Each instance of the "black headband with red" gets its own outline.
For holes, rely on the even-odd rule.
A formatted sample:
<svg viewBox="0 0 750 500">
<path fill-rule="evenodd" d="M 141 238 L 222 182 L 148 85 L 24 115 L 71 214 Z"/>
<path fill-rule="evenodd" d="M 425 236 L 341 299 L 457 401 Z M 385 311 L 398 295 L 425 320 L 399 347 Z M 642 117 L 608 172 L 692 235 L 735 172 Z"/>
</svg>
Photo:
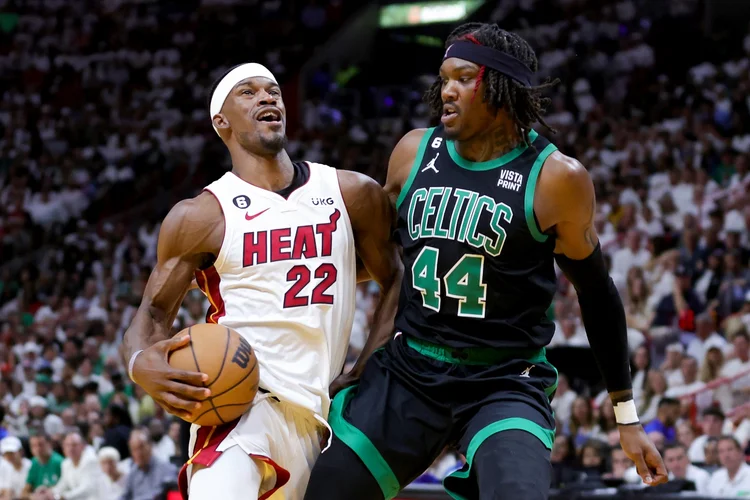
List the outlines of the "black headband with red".
<svg viewBox="0 0 750 500">
<path fill-rule="evenodd" d="M 470 41 L 457 41 L 448 47 L 444 56 L 443 61 L 449 58 L 458 58 L 478 64 L 498 71 L 527 87 L 531 87 L 531 81 L 533 73 L 525 64 L 513 56 L 487 46 L 479 45 Z"/>
</svg>

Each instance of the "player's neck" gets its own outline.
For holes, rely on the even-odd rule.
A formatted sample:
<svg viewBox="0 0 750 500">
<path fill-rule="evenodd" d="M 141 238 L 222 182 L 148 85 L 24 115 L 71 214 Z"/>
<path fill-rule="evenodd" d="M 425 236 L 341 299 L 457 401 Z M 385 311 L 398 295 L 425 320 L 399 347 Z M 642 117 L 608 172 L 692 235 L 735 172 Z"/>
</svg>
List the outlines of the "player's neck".
<svg viewBox="0 0 750 500">
<path fill-rule="evenodd" d="M 472 162 L 483 162 L 498 158 L 517 147 L 523 141 L 511 120 L 504 120 L 487 132 L 478 135 L 466 141 L 457 141 L 456 146 L 458 153 L 464 158 Z"/>
<path fill-rule="evenodd" d="M 291 160 L 283 148 L 276 156 L 260 156 L 243 150 L 240 154 L 231 153 L 232 161 L 232 172 L 243 180 L 262 189 L 274 192 L 279 191 L 289 186 L 294 179 L 294 168 Z"/>
</svg>

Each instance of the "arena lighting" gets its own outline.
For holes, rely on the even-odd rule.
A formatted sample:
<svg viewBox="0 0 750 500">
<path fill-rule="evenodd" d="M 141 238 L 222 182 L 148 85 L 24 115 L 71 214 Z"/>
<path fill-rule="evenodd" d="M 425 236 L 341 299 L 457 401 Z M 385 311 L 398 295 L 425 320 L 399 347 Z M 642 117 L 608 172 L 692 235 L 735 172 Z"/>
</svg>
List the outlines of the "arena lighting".
<svg viewBox="0 0 750 500">
<path fill-rule="evenodd" d="M 484 0 L 455 0 L 451 1 L 425 2 L 386 5 L 381 7 L 379 15 L 379 27 L 384 28 L 391 28 L 460 21 L 472 13 L 482 4 Z"/>
</svg>

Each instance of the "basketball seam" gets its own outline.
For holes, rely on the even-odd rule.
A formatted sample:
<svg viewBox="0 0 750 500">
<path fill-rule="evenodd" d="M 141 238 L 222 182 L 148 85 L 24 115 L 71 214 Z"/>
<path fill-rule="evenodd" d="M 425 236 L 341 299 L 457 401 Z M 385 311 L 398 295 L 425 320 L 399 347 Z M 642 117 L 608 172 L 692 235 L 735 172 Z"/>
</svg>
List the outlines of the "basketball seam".
<svg viewBox="0 0 750 500">
<path fill-rule="evenodd" d="M 206 385 L 210 388 L 219 378 L 223 370 L 228 352 L 229 345 L 230 341 L 231 333 L 230 329 L 228 327 L 226 328 L 227 336 L 225 347 L 225 351 L 220 368 L 217 374 L 214 379 Z"/>
<path fill-rule="evenodd" d="M 257 366 L 258 362 L 256 357 L 256 362 L 250 370 L 248 370 L 244 377 L 238 381 L 232 386 L 226 389 L 220 393 L 212 395 L 209 399 L 212 400 L 216 397 L 222 396 L 236 387 L 246 380 L 255 370 Z"/>
<path fill-rule="evenodd" d="M 243 406 L 244 406 L 244 403 L 234 403 L 230 404 L 227 404 L 216 407 L 212 409 L 207 410 L 193 420 L 197 420 L 208 413 L 215 411 L 217 415 L 222 422 L 224 424 L 228 423 L 224 421 L 216 410 L 221 409 L 226 407 Z"/>
<path fill-rule="evenodd" d="M 201 371 L 199 365 L 192 340 L 192 336 L 191 331 L 192 327 L 189 327 L 188 332 L 190 339 L 190 345 L 191 351 L 197 371 L 199 372 Z M 211 405 L 212 409 L 207 411 L 214 411 L 221 422 L 225 423 L 216 409 L 216 407 L 213 402 L 213 398 L 209 396 L 208 400 Z M 205 382 L 202 382 L 204 388 L 207 387 Z M 192 420 L 197 420 L 200 416 L 199 417 Z"/>
</svg>

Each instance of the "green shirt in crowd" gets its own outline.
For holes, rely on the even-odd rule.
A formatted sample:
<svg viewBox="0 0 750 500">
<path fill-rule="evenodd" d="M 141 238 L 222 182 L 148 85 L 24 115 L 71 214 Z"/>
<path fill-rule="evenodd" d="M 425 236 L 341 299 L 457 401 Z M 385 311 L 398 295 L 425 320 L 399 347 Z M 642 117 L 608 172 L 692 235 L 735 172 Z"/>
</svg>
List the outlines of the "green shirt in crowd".
<svg viewBox="0 0 750 500">
<path fill-rule="evenodd" d="M 33 491 L 40 486 L 52 487 L 59 481 L 61 473 L 61 467 L 64 457 L 56 452 L 52 452 L 52 455 L 46 464 L 41 464 L 36 457 L 32 459 L 26 482 L 31 486 Z"/>
</svg>

